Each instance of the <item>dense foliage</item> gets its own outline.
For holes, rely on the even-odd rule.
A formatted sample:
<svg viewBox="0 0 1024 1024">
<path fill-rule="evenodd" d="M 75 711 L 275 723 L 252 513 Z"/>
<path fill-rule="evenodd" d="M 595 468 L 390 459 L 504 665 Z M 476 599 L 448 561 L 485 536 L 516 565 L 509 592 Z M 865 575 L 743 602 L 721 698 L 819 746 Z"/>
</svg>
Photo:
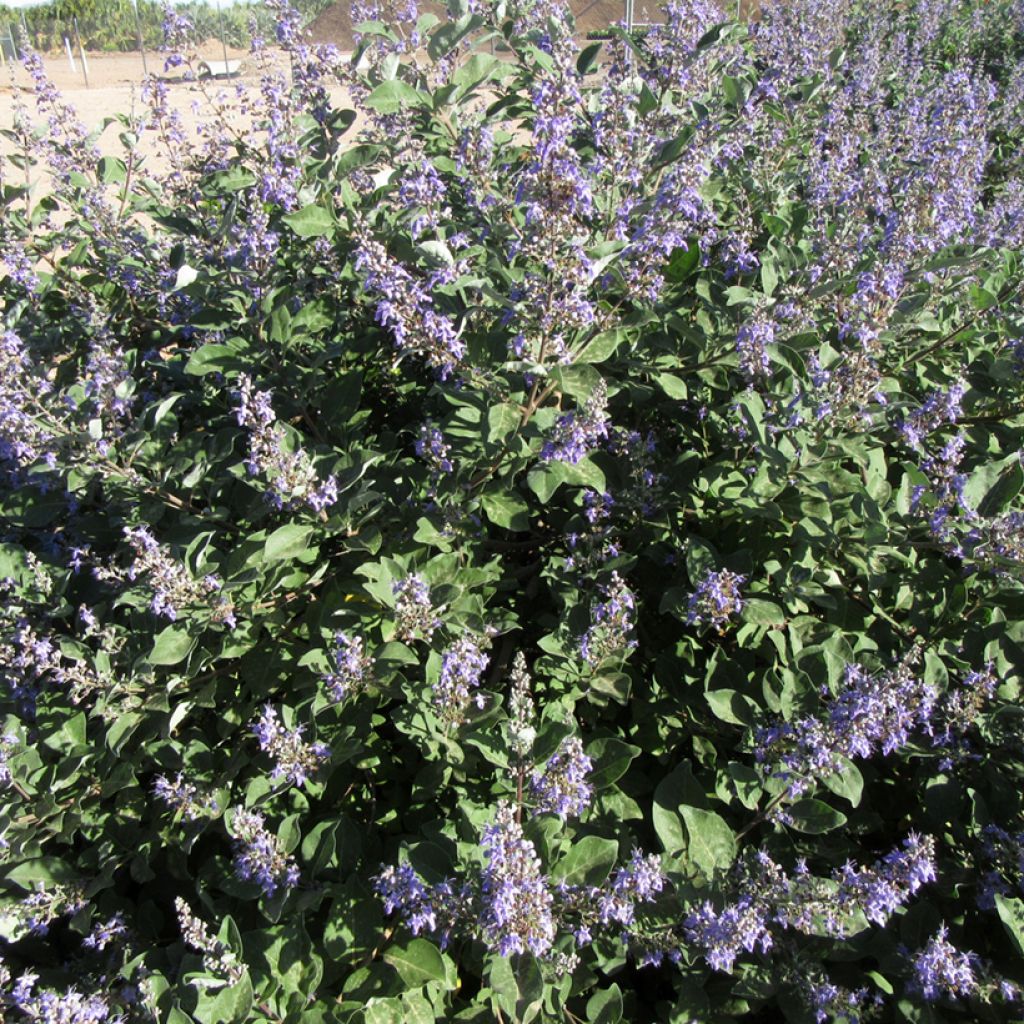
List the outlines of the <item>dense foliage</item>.
<svg viewBox="0 0 1024 1024">
<path fill-rule="evenodd" d="M 443 23 L 404 2 L 360 9 L 362 44 L 351 62 L 302 42 L 293 10 L 278 8 L 287 70 L 263 53 L 260 89 L 232 94 L 200 140 L 187 140 L 154 79 L 145 118 L 123 118 L 125 157 L 98 159 L 92 139 L 28 55 L 37 113 L 19 106 L 0 219 L 0 531 L 2 1003 L 11 1020 L 213 1022 L 644 1021 L 1003 1021 L 1024 1015 L 1024 757 L 1020 693 L 1024 666 L 1021 244 L 1024 239 L 1022 9 L 993 3 L 793 0 L 745 27 L 700 0 L 672 0 L 664 27 L 580 49 L 558 3 L 453 4 Z M 136 149 L 144 136 L 165 146 L 168 171 L 151 174 Z M 167 19 L 172 43 L 189 34 L 181 15 Z M 360 116 L 330 99 L 341 82 Z"/>
</svg>

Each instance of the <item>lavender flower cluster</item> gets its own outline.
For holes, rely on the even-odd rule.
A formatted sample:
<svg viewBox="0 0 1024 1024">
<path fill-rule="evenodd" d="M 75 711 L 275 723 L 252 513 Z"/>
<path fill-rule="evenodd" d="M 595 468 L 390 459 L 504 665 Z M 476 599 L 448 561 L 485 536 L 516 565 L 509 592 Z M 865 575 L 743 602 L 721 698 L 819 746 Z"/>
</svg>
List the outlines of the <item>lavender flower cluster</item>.
<svg viewBox="0 0 1024 1024">
<path fill-rule="evenodd" d="M 201 606 L 211 607 L 213 621 L 235 626 L 234 610 L 230 601 L 220 593 L 223 583 L 215 574 L 208 574 L 201 579 L 195 579 L 183 563 L 173 557 L 165 546 L 161 545 L 147 526 L 125 527 L 124 535 L 135 556 L 125 575 L 129 581 L 144 580 L 152 592 L 150 607 L 154 614 L 175 621 L 180 613 Z M 118 578 L 115 570 L 99 570 L 101 578 Z"/>
<path fill-rule="evenodd" d="M 721 906 L 706 900 L 689 915 L 684 926 L 685 938 L 699 947 L 710 966 L 719 971 L 730 971 L 741 952 L 767 951 L 773 948 L 776 928 L 843 938 L 857 929 L 856 916 L 862 913 L 869 921 L 881 925 L 926 883 L 935 880 L 935 839 L 910 834 L 901 847 L 893 850 L 871 867 L 860 867 L 850 862 L 834 872 L 830 880 L 813 876 L 801 861 L 791 876 L 764 851 L 758 851 L 751 863 L 742 867 L 737 878 L 738 898 Z"/>
<path fill-rule="evenodd" d="M 0 735 L 0 787 L 7 786 L 12 782 L 13 778 L 9 762 L 10 758 L 18 749 L 18 738 L 12 731 Z"/>
<path fill-rule="evenodd" d="M 726 569 L 719 571 L 709 570 L 697 585 L 696 589 L 689 599 L 687 613 L 687 622 L 692 625 L 704 625 L 711 626 L 722 632 L 726 623 L 743 609 L 744 602 L 740 595 L 740 589 L 746 581 L 746 577 Z"/>
<path fill-rule="evenodd" d="M 8 696 L 21 710 L 24 717 L 34 718 L 38 696 L 52 684 L 61 687 L 67 691 L 73 702 L 77 703 L 85 697 L 104 688 L 104 680 L 85 659 L 72 662 L 65 659 L 59 645 L 59 636 L 52 632 L 43 633 L 37 625 L 12 605 L 0 613 L 0 677 Z"/>
<path fill-rule="evenodd" d="M 639 933 L 631 931 L 637 922 L 637 905 L 654 902 L 668 885 L 657 856 L 645 854 L 634 848 L 628 863 L 615 869 L 607 883 L 602 886 L 575 886 L 560 882 L 557 891 L 563 918 L 575 921 L 573 933 L 577 947 L 583 947 L 594 941 L 596 929 L 618 929 L 624 939 L 637 938 L 644 948 L 643 963 L 656 965 L 667 952 L 673 963 L 679 960 L 678 951 L 661 949 Z"/>
<path fill-rule="evenodd" d="M 758 738 L 757 758 L 763 762 L 779 762 L 778 776 L 787 782 L 789 793 L 794 796 L 806 791 L 817 781 L 842 770 L 843 758 L 870 757 L 877 752 L 889 754 L 905 746 L 916 729 L 929 728 L 938 697 L 936 690 L 916 677 L 905 662 L 891 670 L 871 675 L 859 665 L 846 666 L 842 690 L 827 705 L 825 715 L 804 717 L 793 722 L 784 722 L 760 731 Z"/>
<path fill-rule="evenodd" d="M 5 910 L 5 924 L 11 933 L 20 937 L 26 934 L 41 936 L 47 934 L 52 922 L 62 917 L 73 916 L 88 905 L 81 885 L 74 883 L 64 883 L 38 888 Z"/>
<path fill-rule="evenodd" d="M 83 939 L 83 947 L 99 952 L 106 950 L 108 946 L 121 944 L 128 935 L 129 929 L 123 913 L 119 911 L 106 920 L 97 922 L 88 936 Z"/>
<path fill-rule="evenodd" d="M 262 751 L 268 754 L 274 761 L 272 779 L 286 779 L 291 785 L 302 786 L 310 780 L 330 757 L 330 747 L 322 742 L 307 743 L 303 739 L 304 728 L 300 725 L 293 729 L 285 728 L 273 706 L 267 704 L 259 718 L 252 726 L 252 732 L 256 736 Z"/>
<path fill-rule="evenodd" d="M 531 776 L 530 790 L 538 811 L 556 814 L 564 820 L 570 817 L 581 817 L 589 807 L 593 797 L 593 788 L 587 780 L 593 768 L 593 760 L 584 753 L 582 742 L 576 735 L 563 739 L 556 752 L 547 760 L 542 769 L 535 769 Z"/>
<path fill-rule="evenodd" d="M 162 774 L 156 777 L 153 787 L 154 795 L 189 821 L 197 821 L 217 813 L 218 809 L 216 800 L 208 794 L 201 793 L 199 787 L 188 779 L 183 772 L 178 772 L 173 780 Z"/>
<path fill-rule="evenodd" d="M 557 461 L 575 465 L 597 447 L 600 441 L 608 437 L 609 427 L 607 415 L 607 386 L 602 380 L 595 388 L 581 409 L 566 413 L 557 420 L 551 437 L 543 445 L 540 456 L 543 461 Z"/>
<path fill-rule="evenodd" d="M 391 333 L 397 348 L 418 355 L 437 371 L 442 380 L 449 378 L 463 361 L 466 351 L 465 344 L 452 321 L 436 309 L 431 292 L 420 278 L 392 257 L 382 244 L 364 232 L 357 236 L 359 243 L 354 255 L 354 265 L 362 276 L 366 291 L 376 296 L 376 321 Z"/>
<path fill-rule="evenodd" d="M 552 911 L 553 895 L 533 843 L 525 838 L 513 806 L 506 803 L 499 806 L 493 823 L 484 828 L 479 841 L 486 858 L 480 881 L 481 905 L 480 929 L 484 940 L 502 956 L 527 952 L 542 956 L 550 950 L 555 939 L 556 927 Z"/>
<path fill-rule="evenodd" d="M 73 988 L 61 993 L 51 990 L 37 988 L 38 975 L 33 972 L 26 972 L 21 975 L 12 990 L 12 1002 L 28 1019 L 45 1024 L 112 1024 L 118 1019 L 107 999 L 102 995 L 81 992 Z"/>
<path fill-rule="evenodd" d="M 442 654 L 440 676 L 433 688 L 433 705 L 438 716 L 446 727 L 461 724 L 471 703 L 475 702 L 478 708 L 483 706 L 482 695 L 473 696 L 473 691 L 478 688 L 489 660 L 478 642 L 470 637 L 461 637 Z"/>
<path fill-rule="evenodd" d="M 1014 832 L 1000 825 L 989 823 L 982 828 L 977 859 L 979 868 L 983 869 L 977 901 L 980 909 L 992 910 L 996 908 L 995 897 L 1024 894 L 1024 830 Z"/>
<path fill-rule="evenodd" d="M 371 680 L 374 662 L 372 656 L 366 652 L 363 637 L 349 637 L 344 631 L 338 631 L 335 635 L 335 643 L 333 655 L 334 669 L 323 677 L 324 684 L 334 701 L 338 703 L 361 692 Z"/>
<path fill-rule="evenodd" d="M 531 691 L 531 680 L 524 656 L 520 650 L 514 655 L 510 678 L 508 709 L 508 720 L 506 724 L 506 737 L 509 749 L 518 759 L 523 760 L 531 750 L 536 736 L 536 709 Z"/>
<path fill-rule="evenodd" d="M 204 969 L 213 974 L 221 976 L 227 983 L 233 985 L 238 983 L 245 972 L 245 967 L 239 960 L 236 954 L 221 942 L 210 935 L 207 923 L 195 915 L 185 900 L 179 897 L 174 901 L 182 937 L 187 944 L 202 954 Z"/>
<path fill-rule="evenodd" d="M 623 657 L 637 644 L 632 635 L 636 606 L 635 596 L 626 583 L 617 572 L 613 572 L 611 581 L 605 589 L 605 601 L 596 603 L 591 614 L 592 624 L 580 640 L 579 651 L 581 658 L 589 665 L 596 666 L 606 659 L 614 656 Z"/>
<path fill-rule="evenodd" d="M 445 442 L 443 433 L 430 422 L 421 425 L 418 437 L 414 446 L 417 457 L 422 458 L 430 469 L 431 490 L 432 496 L 436 491 L 437 485 L 443 477 L 453 472 L 454 466 L 450 456 L 452 447 Z"/>
<path fill-rule="evenodd" d="M 439 934 L 445 946 L 456 932 L 477 937 L 501 956 L 530 952 L 542 958 L 556 958 L 554 943 L 561 929 L 569 929 L 580 948 L 594 941 L 596 929 L 608 929 L 628 939 L 636 921 L 637 905 L 654 901 L 667 885 L 657 857 L 634 850 L 628 863 L 616 869 L 604 886 L 553 883 L 545 874 L 534 844 L 526 838 L 516 809 L 511 803 L 501 803 L 492 822 L 482 830 L 480 842 L 486 861 L 477 876 L 461 883 L 447 881 L 427 887 L 408 864 L 385 867 L 375 880 L 374 888 L 383 901 L 386 913 L 399 913 L 413 933 Z"/>
<path fill-rule="evenodd" d="M 239 807 L 235 811 L 231 822 L 236 844 L 236 853 L 234 859 L 234 870 L 239 880 L 256 882 L 267 897 L 272 896 L 281 889 L 291 889 L 299 884 L 299 870 L 292 857 L 283 850 L 280 840 L 266 828 L 265 818 L 262 814 Z"/>
<path fill-rule="evenodd" d="M 305 505 L 315 513 L 323 513 L 338 500 L 337 478 L 333 475 L 321 480 L 308 454 L 302 449 L 292 450 L 287 444 L 285 432 L 277 421 L 269 392 L 255 390 L 252 378 L 242 374 L 238 382 L 239 404 L 235 414 L 238 424 L 249 431 L 249 456 L 246 467 L 251 476 L 264 476 L 270 488 L 265 492 L 266 500 L 277 510 L 292 509 Z"/>
<path fill-rule="evenodd" d="M 39 401 L 54 389 L 52 383 L 34 371 L 33 361 L 22 340 L 12 330 L 5 330 L 0 337 L 0 461 L 8 475 L 16 474 L 34 464 L 41 461 L 51 468 L 56 467 L 57 447 L 62 431 L 59 424 L 52 421 Z"/>
<path fill-rule="evenodd" d="M 944 546 L 951 546 L 954 553 L 962 554 L 962 548 L 954 542 L 954 528 L 958 514 L 970 522 L 977 518 L 976 513 L 964 493 L 969 474 L 961 471 L 961 464 L 966 446 L 966 439 L 962 434 L 958 434 L 946 442 L 940 449 L 922 460 L 920 468 L 929 481 L 928 485 L 917 485 L 912 495 L 911 509 L 921 514 L 928 512 L 928 526 L 933 536 Z"/>
<path fill-rule="evenodd" d="M 995 695 L 998 680 L 992 664 L 967 674 L 959 685 L 952 686 L 945 695 L 916 677 L 911 668 L 913 653 L 894 669 L 872 675 L 858 665 L 846 666 L 842 690 L 834 697 L 826 690 L 826 713 L 768 727 L 758 732 L 757 760 L 777 764 L 775 776 L 786 781 L 789 794 L 794 797 L 809 790 L 815 782 L 843 769 L 843 759 L 891 754 L 911 743 L 915 733 L 929 737 L 933 747 L 944 752 L 945 763 Z"/>
<path fill-rule="evenodd" d="M 394 583 L 392 589 L 395 599 L 395 629 L 396 637 L 401 640 L 421 639 L 428 643 L 435 632 L 443 624 L 431 602 L 429 585 L 417 574 L 413 573 Z"/>
<path fill-rule="evenodd" d="M 962 402 L 967 390 L 965 382 L 956 380 L 947 390 L 937 389 L 932 391 L 918 409 L 904 416 L 898 427 L 908 445 L 917 449 L 921 448 L 926 435 L 946 424 L 956 424 L 963 413 Z"/>
<path fill-rule="evenodd" d="M 944 923 L 923 949 L 914 956 L 912 965 L 914 982 L 925 999 L 930 1002 L 937 1000 L 941 995 L 955 998 L 971 996 L 979 988 L 975 972 L 977 957 L 973 954 L 959 951 L 948 940 L 948 928 Z"/>
</svg>

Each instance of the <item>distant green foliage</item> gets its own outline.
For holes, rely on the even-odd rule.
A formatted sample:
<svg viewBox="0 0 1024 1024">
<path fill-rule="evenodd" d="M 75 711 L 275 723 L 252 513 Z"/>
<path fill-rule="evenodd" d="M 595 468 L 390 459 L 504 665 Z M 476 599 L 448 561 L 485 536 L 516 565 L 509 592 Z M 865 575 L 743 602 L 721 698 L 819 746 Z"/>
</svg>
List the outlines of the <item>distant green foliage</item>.
<svg viewBox="0 0 1024 1024">
<path fill-rule="evenodd" d="M 0 4 L 0 26 L 7 22 L 15 31 L 23 19 L 28 28 L 30 46 L 42 52 L 63 50 L 65 35 L 73 40 L 74 21 L 76 17 L 83 44 L 87 50 L 125 52 L 138 49 L 138 31 L 133 0 L 53 0 L 48 3 L 21 9 L 10 8 Z M 274 15 L 262 1 L 214 4 L 197 1 L 175 6 L 175 11 L 193 21 L 197 41 L 222 38 L 230 47 L 247 48 L 251 38 L 251 26 L 255 24 L 257 31 L 265 34 L 273 31 Z M 145 47 L 155 49 L 162 45 L 163 7 L 154 0 L 138 0 L 138 19 Z M 329 5 L 330 0 L 299 0 L 296 7 L 304 21 L 310 21 Z"/>
</svg>

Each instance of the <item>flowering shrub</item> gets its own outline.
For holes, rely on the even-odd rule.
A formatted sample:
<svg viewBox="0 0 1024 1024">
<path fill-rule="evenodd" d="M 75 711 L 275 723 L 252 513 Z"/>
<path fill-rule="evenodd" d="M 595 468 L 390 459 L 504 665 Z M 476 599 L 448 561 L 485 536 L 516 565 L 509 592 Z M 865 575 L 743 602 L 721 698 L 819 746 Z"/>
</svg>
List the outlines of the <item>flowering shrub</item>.
<svg viewBox="0 0 1024 1024">
<path fill-rule="evenodd" d="M 999 1021 L 1024 1015 L 1024 819 L 1020 692 L 1024 662 L 1021 247 L 1024 242 L 1024 17 L 1019 4 L 792 0 L 743 26 L 703 0 L 671 0 L 664 25 L 580 48 L 563 7 L 551 0 L 451 3 L 447 19 L 387 0 L 357 7 L 361 44 L 351 59 L 303 40 L 292 10 L 279 5 L 278 39 L 291 74 L 258 44 L 259 87 L 232 95 L 196 143 L 186 144 L 158 79 L 147 83 L 148 112 L 123 120 L 124 157 L 99 159 L 90 136 L 29 54 L 36 111 L 18 105 L 0 218 L 0 677 L 0 1004 L 13 1021 L 322 1024 L 442 1021 Z M 134 147 L 144 133 L 166 146 L 167 173 L 151 174 Z M 356 112 L 332 102 L 342 84 Z"/>
</svg>

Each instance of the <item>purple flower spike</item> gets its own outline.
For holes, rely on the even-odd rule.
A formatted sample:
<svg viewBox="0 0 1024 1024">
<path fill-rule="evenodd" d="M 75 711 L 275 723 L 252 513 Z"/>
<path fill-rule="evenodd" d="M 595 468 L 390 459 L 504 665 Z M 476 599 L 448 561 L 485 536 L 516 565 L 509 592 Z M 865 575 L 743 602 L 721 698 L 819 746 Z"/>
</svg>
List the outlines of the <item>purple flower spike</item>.
<svg viewBox="0 0 1024 1024">
<path fill-rule="evenodd" d="M 563 740 L 555 754 L 548 760 L 542 770 L 534 770 L 531 780 L 531 790 L 539 811 L 553 813 L 564 819 L 571 817 L 581 817 L 589 807 L 593 797 L 593 788 L 586 779 L 593 768 L 593 761 L 584 753 L 582 743 L 578 737 L 572 736 Z"/>
</svg>

